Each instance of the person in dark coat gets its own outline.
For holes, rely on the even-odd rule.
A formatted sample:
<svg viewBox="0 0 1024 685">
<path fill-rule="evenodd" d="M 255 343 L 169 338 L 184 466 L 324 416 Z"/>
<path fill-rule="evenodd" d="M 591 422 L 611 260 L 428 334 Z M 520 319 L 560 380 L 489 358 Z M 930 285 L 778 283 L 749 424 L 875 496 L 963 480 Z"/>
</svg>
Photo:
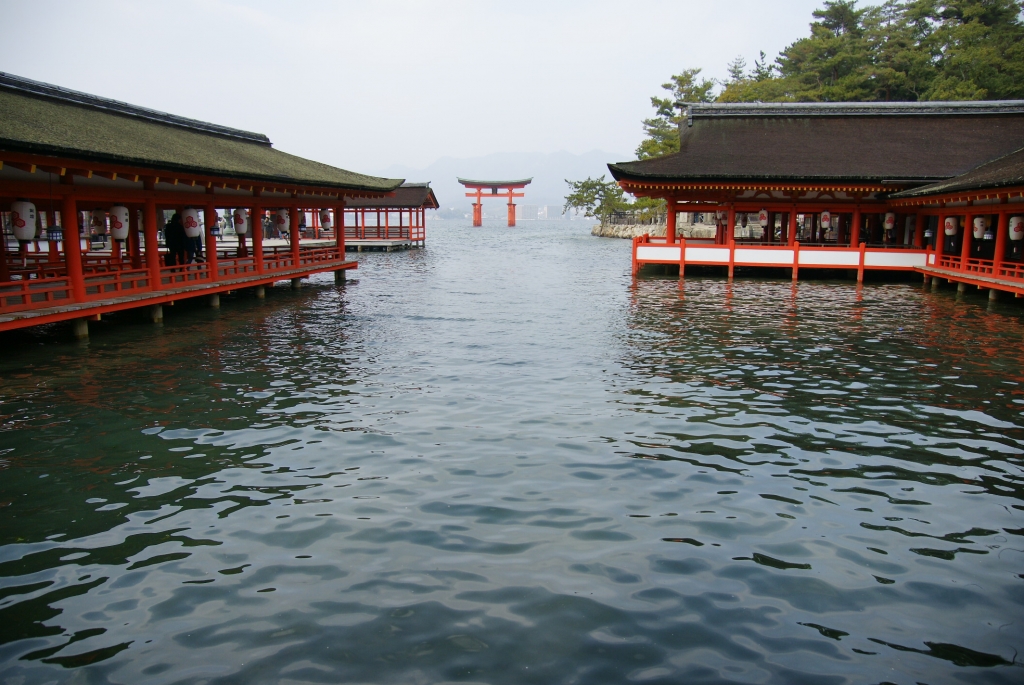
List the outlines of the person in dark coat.
<svg viewBox="0 0 1024 685">
<path fill-rule="evenodd" d="M 186 249 L 187 239 L 184 228 L 179 214 L 175 212 L 165 227 L 165 242 L 168 252 L 166 260 L 168 266 L 181 265 L 185 265 L 187 258 L 187 254 Z"/>
</svg>

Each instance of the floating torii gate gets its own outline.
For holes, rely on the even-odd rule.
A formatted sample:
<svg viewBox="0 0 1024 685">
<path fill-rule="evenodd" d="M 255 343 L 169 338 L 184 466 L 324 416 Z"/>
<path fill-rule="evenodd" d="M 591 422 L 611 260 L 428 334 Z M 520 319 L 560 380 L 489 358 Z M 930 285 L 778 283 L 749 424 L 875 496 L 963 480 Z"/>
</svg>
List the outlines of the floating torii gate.
<svg viewBox="0 0 1024 685">
<path fill-rule="evenodd" d="M 512 198 L 524 197 L 524 192 L 516 193 L 515 190 L 522 189 L 532 181 L 532 177 L 527 179 L 502 181 L 486 181 L 457 178 L 458 182 L 474 192 L 467 192 L 465 196 L 475 198 L 473 206 L 473 227 L 482 226 L 482 198 L 486 196 L 495 197 L 504 197 L 508 199 L 508 211 L 507 226 L 512 227 L 516 226 L 515 215 L 515 205 Z"/>
</svg>

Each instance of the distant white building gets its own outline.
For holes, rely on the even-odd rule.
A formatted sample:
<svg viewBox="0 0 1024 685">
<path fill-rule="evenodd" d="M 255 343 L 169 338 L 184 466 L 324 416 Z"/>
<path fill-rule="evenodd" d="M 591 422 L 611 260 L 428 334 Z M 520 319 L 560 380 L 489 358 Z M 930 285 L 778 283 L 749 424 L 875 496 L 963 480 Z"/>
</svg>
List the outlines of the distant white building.
<svg viewBox="0 0 1024 685">
<path fill-rule="evenodd" d="M 538 220 L 538 206 L 534 205 L 528 205 L 516 204 L 516 221 L 523 221 Z"/>
</svg>

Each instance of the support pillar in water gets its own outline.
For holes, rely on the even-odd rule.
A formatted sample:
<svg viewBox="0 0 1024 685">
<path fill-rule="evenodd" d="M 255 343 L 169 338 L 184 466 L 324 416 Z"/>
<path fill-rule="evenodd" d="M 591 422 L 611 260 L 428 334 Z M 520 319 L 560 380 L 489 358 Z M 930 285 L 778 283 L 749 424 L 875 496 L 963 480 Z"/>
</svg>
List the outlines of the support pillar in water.
<svg viewBox="0 0 1024 685">
<path fill-rule="evenodd" d="M 208 299 L 208 303 L 211 308 L 220 308 L 220 294 L 211 294 Z"/>
<path fill-rule="evenodd" d="M 257 299 L 265 299 L 265 287 L 261 285 L 254 288 L 254 292 Z"/>
<path fill-rule="evenodd" d="M 931 289 L 934 291 L 939 289 L 940 285 L 940 279 L 937 277 L 933 277 L 931 281 Z"/>
<path fill-rule="evenodd" d="M 88 326 L 88 322 L 86 318 L 73 319 L 72 326 L 72 332 L 74 339 L 83 340 L 89 338 Z"/>
<path fill-rule="evenodd" d="M 339 270 L 334 271 L 334 276 L 335 284 L 342 284 L 346 282 L 347 277 L 346 270 L 342 269 L 337 269 Z"/>
<path fill-rule="evenodd" d="M 301 278 L 292 278 L 291 281 L 291 289 L 296 290 L 300 289 L 301 283 Z"/>
<path fill-rule="evenodd" d="M 1000 291 L 994 288 L 989 288 L 988 299 L 991 301 L 997 301 L 1000 296 Z"/>
<path fill-rule="evenodd" d="M 968 287 L 966 283 L 962 282 L 960 282 L 957 286 L 957 292 L 960 293 L 964 293 L 966 292 Z"/>
<path fill-rule="evenodd" d="M 154 323 L 158 323 L 163 321 L 163 310 L 162 305 L 158 304 L 149 307 L 149 314 L 150 320 Z"/>
</svg>

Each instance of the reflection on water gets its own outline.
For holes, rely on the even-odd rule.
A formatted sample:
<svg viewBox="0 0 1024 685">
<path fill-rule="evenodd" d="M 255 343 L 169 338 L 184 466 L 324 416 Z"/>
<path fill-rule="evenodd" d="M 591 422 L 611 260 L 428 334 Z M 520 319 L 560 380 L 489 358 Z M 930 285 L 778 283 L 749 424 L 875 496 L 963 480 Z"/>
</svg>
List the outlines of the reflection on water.
<svg viewBox="0 0 1024 685">
<path fill-rule="evenodd" d="M 697 279 L 629 279 L 628 242 L 591 238 L 580 224 L 537 223 L 522 229 L 440 227 L 424 252 L 364 254 L 357 281 L 339 289 L 323 276 L 298 293 L 277 288 L 265 302 L 239 296 L 215 311 L 181 305 L 157 328 L 126 315 L 96 328 L 89 346 L 62 344 L 54 331 L 7 335 L 0 384 L 0 683 L 370 682 L 611 683 L 624 682 L 1020 682 L 1024 593 L 1022 317 L 1020 306 L 896 285 Z"/>
</svg>

